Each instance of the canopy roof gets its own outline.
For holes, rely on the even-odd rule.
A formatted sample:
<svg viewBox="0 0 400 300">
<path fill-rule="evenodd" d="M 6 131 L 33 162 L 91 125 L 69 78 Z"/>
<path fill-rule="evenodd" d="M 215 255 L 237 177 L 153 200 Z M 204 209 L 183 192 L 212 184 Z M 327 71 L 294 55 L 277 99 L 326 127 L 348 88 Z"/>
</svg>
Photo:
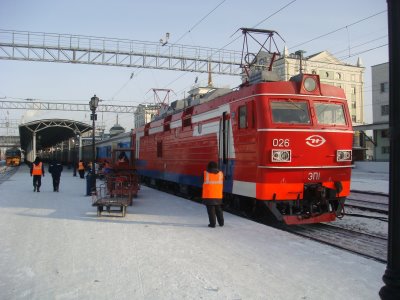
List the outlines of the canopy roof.
<svg viewBox="0 0 400 300">
<path fill-rule="evenodd" d="M 35 132 L 36 134 L 36 147 L 38 150 L 50 147 L 55 145 L 70 138 L 79 135 L 81 135 L 85 132 L 92 130 L 92 126 L 81 122 L 71 120 L 63 119 L 46 119 L 42 120 L 38 120 L 23 124 L 19 126 L 20 139 L 21 143 L 21 148 L 26 150 L 29 144 L 32 143 L 32 139 Z"/>
</svg>

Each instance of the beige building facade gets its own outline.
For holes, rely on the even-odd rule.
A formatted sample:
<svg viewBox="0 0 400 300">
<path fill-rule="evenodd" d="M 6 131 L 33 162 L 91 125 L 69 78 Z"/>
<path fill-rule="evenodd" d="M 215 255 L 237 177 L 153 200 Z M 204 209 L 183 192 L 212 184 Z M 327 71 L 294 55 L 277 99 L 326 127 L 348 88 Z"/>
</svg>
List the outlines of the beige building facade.
<svg viewBox="0 0 400 300">
<path fill-rule="evenodd" d="M 135 128 L 138 128 L 142 126 L 151 121 L 154 116 L 157 115 L 160 109 L 161 105 L 157 104 L 139 104 L 134 114 L 134 124 Z"/>
</svg>

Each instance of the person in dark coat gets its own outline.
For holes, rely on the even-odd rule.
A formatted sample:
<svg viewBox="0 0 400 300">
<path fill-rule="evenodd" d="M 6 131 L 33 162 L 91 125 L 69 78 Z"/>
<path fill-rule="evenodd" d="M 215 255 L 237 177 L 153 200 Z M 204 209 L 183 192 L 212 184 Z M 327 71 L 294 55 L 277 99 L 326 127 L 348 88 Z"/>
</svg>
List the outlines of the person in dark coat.
<svg viewBox="0 0 400 300">
<path fill-rule="evenodd" d="M 210 161 L 207 166 L 207 168 L 204 172 L 204 177 L 202 195 L 203 203 L 206 205 L 209 219 L 209 227 L 214 228 L 216 224 L 216 218 L 220 227 L 224 225 L 224 220 L 222 207 L 223 191 L 223 173 L 218 168 L 216 162 Z"/>
<path fill-rule="evenodd" d="M 61 173 L 63 170 L 63 165 L 55 160 L 49 164 L 49 168 L 48 170 L 51 175 L 52 175 L 53 183 L 53 191 L 55 192 L 59 192 L 59 188 Z"/>
<path fill-rule="evenodd" d="M 30 171 L 30 175 L 33 176 L 33 180 L 34 192 L 40 192 L 41 180 L 42 175 L 43 177 L 45 176 L 44 167 L 44 166 L 39 157 L 36 157 L 35 161 L 31 164 Z"/>
</svg>

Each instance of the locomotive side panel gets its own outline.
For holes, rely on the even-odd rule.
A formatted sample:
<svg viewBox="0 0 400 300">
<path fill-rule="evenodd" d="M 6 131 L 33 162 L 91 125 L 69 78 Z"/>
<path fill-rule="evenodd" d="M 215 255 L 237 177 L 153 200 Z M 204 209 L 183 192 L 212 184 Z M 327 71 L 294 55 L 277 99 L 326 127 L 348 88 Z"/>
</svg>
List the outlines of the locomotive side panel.
<svg viewBox="0 0 400 300">
<path fill-rule="evenodd" d="M 170 128 L 162 128 L 152 131 L 140 138 L 140 144 L 139 157 L 141 164 L 139 171 L 142 175 L 186 185 L 201 186 L 202 176 L 202 171 L 209 160 L 218 160 L 218 150 L 217 129 L 218 119 L 211 119 L 211 121 L 204 117 L 204 121 L 192 122 L 188 125 L 181 120 L 176 120 L 170 123 Z"/>
<path fill-rule="evenodd" d="M 257 175 L 258 155 L 257 148 L 256 109 L 257 111 L 256 100 L 254 97 L 246 97 L 240 99 L 231 104 L 232 115 L 233 145 L 234 143 L 235 152 L 233 182 L 232 192 L 234 195 L 238 195 L 255 198 L 256 194 L 256 186 L 255 184 Z"/>
</svg>

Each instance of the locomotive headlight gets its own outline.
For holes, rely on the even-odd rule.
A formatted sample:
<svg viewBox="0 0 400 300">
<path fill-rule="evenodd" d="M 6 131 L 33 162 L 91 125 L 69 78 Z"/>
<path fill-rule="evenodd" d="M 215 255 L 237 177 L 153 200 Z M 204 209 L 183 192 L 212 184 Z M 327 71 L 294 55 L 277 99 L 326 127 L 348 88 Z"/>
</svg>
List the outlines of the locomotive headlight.
<svg viewBox="0 0 400 300">
<path fill-rule="evenodd" d="M 347 161 L 351 161 L 352 159 L 352 150 L 337 150 L 336 158 L 337 162 Z"/>
<path fill-rule="evenodd" d="M 309 77 L 304 80 L 304 88 L 309 92 L 311 92 L 315 90 L 317 84 L 315 79 L 311 77 Z"/>
<path fill-rule="evenodd" d="M 272 150 L 272 156 L 271 158 L 272 162 L 291 162 L 291 150 Z"/>
</svg>

